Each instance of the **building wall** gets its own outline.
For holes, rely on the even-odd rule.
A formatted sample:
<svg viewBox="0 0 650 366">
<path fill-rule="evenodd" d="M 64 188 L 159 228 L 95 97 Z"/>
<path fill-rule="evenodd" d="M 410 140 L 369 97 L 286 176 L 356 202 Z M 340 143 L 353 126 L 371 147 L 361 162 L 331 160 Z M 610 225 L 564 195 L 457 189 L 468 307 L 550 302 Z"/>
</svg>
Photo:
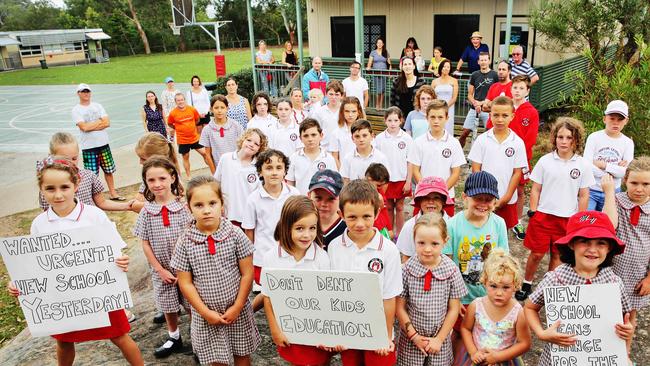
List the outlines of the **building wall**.
<svg viewBox="0 0 650 366">
<path fill-rule="evenodd" d="M 495 58 L 494 31 L 498 32 L 500 23 L 505 22 L 507 0 L 459 0 L 455 1 L 443 0 L 364 0 L 364 16 L 382 15 L 386 17 L 386 41 L 389 53 L 394 57 L 399 56 L 407 38 L 411 36 L 415 37 L 426 58 L 430 58 L 433 52 L 434 14 L 480 14 L 480 25 L 478 30 L 484 36 L 483 43 L 487 44 Z M 354 0 L 309 0 L 307 3 L 310 55 L 319 55 L 325 57 L 331 57 L 331 35 L 330 16 L 354 16 Z M 535 48 L 534 65 L 539 66 L 549 64 L 574 55 L 569 53 L 561 55 L 543 50 L 539 46 Z M 528 15 L 530 2 L 523 0 L 513 2 L 513 15 Z M 532 28 L 529 35 L 529 49 L 528 56 L 530 59 L 534 36 Z M 527 23 L 528 17 L 524 18 L 513 18 L 513 23 Z M 495 28 L 495 15 L 503 15 L 499 17 Z M 469 45 L 469 39 L 459 40 Z M 540 0 L 530 0 L 535 3 Z"/>
<path fill-rule="evenodd" d="M 85 55 L 84 51 L 75 51 L 73 52 L 67 52 L 59 54 L 54 54 L 46 55 L 45 58 L 48 64 L 70 63 L 74 63 L 76 61 L 85 61 Z M 40 60 L 44 57 L 41 55 L 34 56 L 22 56 L 23 67 L 36 67 L 40 66 Z"/>
</svg>

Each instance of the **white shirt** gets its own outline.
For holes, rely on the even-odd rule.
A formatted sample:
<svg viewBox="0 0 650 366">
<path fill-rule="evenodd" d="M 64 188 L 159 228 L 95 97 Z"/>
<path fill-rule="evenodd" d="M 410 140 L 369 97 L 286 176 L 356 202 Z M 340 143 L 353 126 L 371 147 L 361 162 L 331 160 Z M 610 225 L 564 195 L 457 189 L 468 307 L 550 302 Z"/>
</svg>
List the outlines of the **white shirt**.
<svg viewBox="0 0 650 366">
<path fill-rule="evenodd" d="M 328 105 L 324 105 L 312 113 L 310 111 L 311 116 L 318 121 L 323 131 L 323 138 L 321 142 L 321 146 L 327 147 L 330 143 L 332 137 L 334 133 L 338 128 L 339 112 L 339 107 L 335 111 L 331 111 Z"/>
<path fill-rule="evenodd" d="M 417 221 L 421 216 L 421 212 L 405 222 L 402 228 L 402 230 L 398 238 L 396 245 L 400 252 L 402 254 L 409 257 L 415 256 L 416 252 L 415 253 L 414 227 Z M 444 210 L 442 211 L 443 219 L 447 224 L 449 217 Z"/>
<path fill-rule="evenodd" d="M 272 249 L 277 243 L 274 238 L 274 232 L 280 218 L 282 208 L 286 200 L 291 196 L 301 194 L 296 188 L 283 183 L 280 195 L 276 198 L 272 197 L 264 188 L 262 185 L 248 196 L 246 200 L 244 213 L 241 227 L 244 229 L 254 229 L 254 245 L 253 262 L 255 266 L 262 266 L 264 257 L 268 251 Z"/>
<path fill-rule="evenodd" d="M 456 138 L 444 131 L 443 136 L 438 140 L 433 137 L 430 132 L 416 138 L 408 156 L 408 162 L 420 168 L 421 177 L 439 177 L 446 181 L 450 177 L 452 168 L 459 167 L 467 163 L 464 153 L 460 144 Z M 453 187 L 448 191 L 451 198 L 455 197 L 455 190 Z"/>
<path fill-rule="evenodd" d="M 567 218 L 578 212 L 578 193 L 581 188 L 587 188 L 595 182 L 591 168 L 592 163 L 575 153 L 570 159 L 566 160 L 561 159 L 555 150 L 541 157 L 533 169 L 530 178 L 532 181 L 542 185 L 537 211 L 556 216 Z"/>
<path fill-rule="evenodd" d="M 296 187 L 302 195 L 306 195 L 309 190 L 309 184 L 314 174 L 325 169 L 329 169 L 334 171 L 338 171 L 335 160 L 332 155 L 323 148 L 321 148 L 318 156 L 313 161 L 304 153 L 304 149 L 303 147 L 290 156 L 290 165 L 285 180 L 294 182 Z"/>
<path fill-rule="evenodd" d="M 317 270 L 330 270 L 330 261 L 327 252 L 313 242 L 307 250 L 304 257 L 300 261 L 296 261 L 294 257 L 283 249 L 279 244 L 275 244 L 277 248 L 269 250 L 264 257 L 263 260 L 261 280 L 262 288 L 262 294 L 268 296 L 266 289 L 266 281 L 262 280 L 265 279 L 264 272 L 267 268 L 282 269 L 294 269 Z"/>
<path fill-rule="evenodd" d="M 260 129 L 268 138 L 272 126 L 278 122 L 277 118 L 268 113 L 266 117 L 261 117 L 258 115 L 254 115 L 249 121 L 247 125 L 246 124 L 247 129 L 256 128 Z"/>
<path fill-rule="evenodd" d="M 98 103 L 92 102 L 86 106 L 79 104 L 75 105 L 72 110 L 72 119 L 75 124 L 93 122 L 108 115 L 102 105 Z M 80 130 L 80 146 L 82 150 L 85 150 L 106 145 L 109 144 L 109 136 L 105 129 L 102 130 L 85 132 Z"/>
<path fill-rule="evenodd" d="M 356 148 L 356 147 L 352 139 L 352 135 L 350 131 L 347 126 L 342 126 L 344 127 L 337 128 L 333 133 L 331 137 L 327 148 L 329 152 L 337 152 L 340 161 L 347 155 L 353 152 Z"/>
<path fill-rule="evenodd" d="M 500 144 L 495 137 L 493 129 L 490 129 L 477 137 L 468 155 L 468 159 L 477 163 L 482 164 L 481 170 L 491 173 L 497 180 L 498 184 L 498 192 L 500 197 L 506 194 L 508 186 L 512 177 L 514 169 L 527 167 L 526 152 L 523 140 L 516 135 L 513 131 L 509 130 L 509 136 Z M 515 190 L 508 204 L 513 204 L 517 202 L 517 192 Z"/>
<path fill-rule="evenodd" d="M 199 93 L 195 93 L 190 89 L 186 94 L 186 99 L 187 103 L 195 108 L 199 114 L 207 114 L 210 109 L 210 97 L 208 92 L 205 88 L 201 87 L 201 91 Z"/>
<path fill-rule="evenodd" d="M 292 155 L 300 148 L 304 146 L 303 145 L 300 139 L 299 126 L 292 118 L 291 121 L 288 125 L 284 126 L 277 120 L 271 127 L 271 130 L 269 134 L 269 148 L 281 151 L 288 157 Z"/>
<path fill-rule="evenodd" d="M 376 136 L 374 140 L 374 146 L 386 156 L 388 165 L 385 167 L 388 169 L 390 176 L 390 182 L 395 182 L 406 181 L 408 167 L 407 160 L 410 150 L 413 146 L 413 139 L 407 133 L 400 129 L 395 137 L 386 130 Z"/>
<path fill-rule="evenodd" d="M 292 110 L 292 117 L 295 122 L 299 124 L 301 124 L 304 119 L 308 117 L 309 114 L 308 111 L 304 110 L 296 110 L 295 108 L 293 109 Z"/>
<path fill-rule="evenodd" d="M 622 134 L 617 138 L 613 138 L 607 135 L 605 130 L 600 130 L 589 135 L 586 141 L 584 153 L 584 157 L 587 161 L 592 163 L 593 174 L 595 178 L 595 182 L 589 189 L 603 192 L 599 182 L 606 171 L 614 177 L 615 188 L 620 188 L 621 181 L 625 174 L 627 167 L 619 166 L 618 163 L 623 160 L 627 161 L 628 163 L 632 161 L 634 157 L 634 142 L 628 137 Z M 604 171 L 593 165 L 593 160 L 600 160 L 608 163 Z"/>
<path fill-rule="evenodd" d="M 254 159 L 250 164 L 243 165 L 238 156 L 236 151 L 222 155 L 216 169 L 214 176 L 217 181 L 221 182 L 222 192 L 224 196 L 227 219 L 242 222 L 244 217 L 245 206 L 245 202 L 247 198 L 260 184 L 256 170 Z"/>
<path fill-rule="evenodd" d="M 379 274 L 379 279 L 382 296 L 384 300 L 393 298 L 400 295 L 403 289 L 402 280 L 401 264 L 399 251 L 393 242 L 383 237 L 374 227 L 375 234 L 370 242 L 361 249 L 349 238 L 347 229 L 342 235 L 332 240 L 328 247 L 328 252 L 331 270 L 363 272 L 373 272 Z"/>
<path fill-rule="evenodd" d="M 352 80 L 351 77 L 346 77 L 342 82 L 344 89 L 346 97 L 356 97 L 359 101 L 362 107 L 364 106 L 364 92 L 370 90 L 367 82 L 364 78 L 360 77 L 356 80 Z"/>
<path fill-rule="evenodd" d="M 359 154 L 356 149 L 351 153 L 343 157 L 341 164 L 341 175 L 343 178 L 347 178 L 351 180 L 365 178 L 365 173 L 370 164 L 375 163 L 380 163 L 387 167 L 388 167 L 388 158 L 379 150 L 373 147 L 369 155 L 364 157 Z"/>
</svg>

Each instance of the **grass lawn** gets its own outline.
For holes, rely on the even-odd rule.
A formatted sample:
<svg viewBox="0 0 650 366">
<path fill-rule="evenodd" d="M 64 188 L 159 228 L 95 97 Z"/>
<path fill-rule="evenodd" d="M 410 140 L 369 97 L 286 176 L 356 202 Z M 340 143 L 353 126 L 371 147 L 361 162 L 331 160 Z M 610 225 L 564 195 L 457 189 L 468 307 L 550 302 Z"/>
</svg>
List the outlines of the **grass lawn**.
<svg viewBox="0 0 650 366">
<path fill-rule="evenodd" d="M 214 52 L 208 51 L 201 52 L 173 53 L 142 55 L 111 58 L 110 62 L 101 64 L 87 64 L 76 66 L 53 66 L 46 70 L 38 68 L 5 72 L 0 72 L 0 85 L 74 85 L 82 82 L 92 84 L 150 83 L 162 83 L 166 76 L 172 75 L 177 82 L 189 82 L 192 75 L 199 75 L 204 81 L 215 80 Z M 226 62 L 226 69 L 227 73 L 235 72 L 246 67 L 250 67 L 250 49 L 230 49 L 224 51 Z M 281 60 L 282 48 L 271 48 L 277 60 Z"/>
</svg>

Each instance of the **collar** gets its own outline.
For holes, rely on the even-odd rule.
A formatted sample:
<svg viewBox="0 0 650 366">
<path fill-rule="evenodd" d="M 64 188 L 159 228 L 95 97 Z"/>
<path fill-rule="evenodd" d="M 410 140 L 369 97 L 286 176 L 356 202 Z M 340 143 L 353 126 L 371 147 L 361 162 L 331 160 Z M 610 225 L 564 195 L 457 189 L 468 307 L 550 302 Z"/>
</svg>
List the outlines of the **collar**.
<svg viewBox="0 0 650 366">
<path fill-rule="evenodd" d="M 64 220 L 71 221 L 79 221 L 80 218 L 84 210 L 84 204 L 75 198 L 76 205 L 74 209 L 67 216 L 63 217 L 58 216 L 53 210 L 51 204 L 47 211 L 47 218 L 49 222 L 60 221 Z"/>
<path fill-rule="evenodd" d="M 508 128 L 509 134 L 507 138 L 502 142 L 500 143 L 502 144 L 507 142 L 512 141 L 515 139 L 515 135 L 513 131 L 512 130 Z M 494 129 L 492 128 L 487 131 L 487 136 L 497 142 L 499 142 L 498 141 L 494 133 Z"/>
<path fill-rule="evenodd" d="M 399 129 L 398 134 L 395 136 L 391 135 L 387 130 L 384 131 L 386 139 L 387 138 L 402 138 L 403 136 L 406 132 L 403 130 Z"/>
<path fill-rule="evenodd" d="M 233 125 L 233 123 L 231 119 L 229 118 L 227 118 L 226 123 L 222 126 L 218 126 L 214 120 L 210 121 L 211 122 L 207 125 L 210 127 L 215 131 L 219 131 L 220 128 L 222 128 L 225 130 L 226 130 L 230 129 Z"/>
<path fill-rule="evenodd" d="M 646 214 L 650 214 L 650 201 L 642 205 L 638 205 L 631 201 L 626 192 L 621 192 L 617 194 L 616 195 L 616 199 L 622 208 L 629 210 L 637 206 L 639 206 L 641 210 L 642 211 Z"/>
<path fill-rule="evenodd" d="M 314 261 L 316 258 L 317 252 L 316 248 L 317 244 L 313 242 L 307 250 L 304 257 L 298 262 L 301 262 L 307 260 Z M 282 258 L 293 257 L 290 253 L 286 252 L 278 242 L 278 257 Z"/>
<path fill-rule="evenodd" d="M 563 263 L 552 272 L 557 282 L 558 282 L 562 285 L 582 285 L 587 284 L 587 279 L 579 275 L 569 264 Z M 614 273 L 611 267 L 607 267 L 600 269 L 597 275 L 588 281 L 592 284 L 602 284 L 614 282 L 617 277 Z"/>
<path fill-rule="evenodd" d="M 434 138 L 432 135 L 430 130 L 427 130 L 427 134 L 426 134 L 428 142 L 429 141 L 442 141 L 447 142 L 449 138 L 449 135 L 447 131 L 445 130 L 443 130 L 443 135 L 439 140 Z"/>
<path fill-rule="evenodd" d="M 366 159 L 367 159 L 374 156 L 375 148 L 371 146 L 371 151 L 369 155 L 365 157 L 362 157 L 358 152 L 357 148 L 354 149 L 354 156 L 356 157 L 360 157 Z"/>
<path fill-rule="evenodd" d="M 155 216 L 159 214 L 163 206 L 166 206 L 169 211 L 174 212 L 178 212 L 184 208 L 184 204 L 178 199 L 172 201 L 165 205 L 160 204 L 155 202 L 145 202 L 144 209 L 150 214 Z"/>
<path fill-rule="evenodd" d="M 327 155 L 327 153 L 322 147 L 318 149 L 320 151 L 316 159 L 321 159 L 326 157 Z M 306 156 L 306 154 L 303 147 L 298 150 L 297 153 L 300 156 Z"/>
<path fill-rule="evenodd" d="M 377 229 L 373 227 L 374 235 L 370 242 L 363 248 L 373 249 L 379 251 L 383 249 L 384 242 L 384 238 Z M 347 227 L 341 238 L 341 242 L 344 247 L 349 247 L 355 244 L 353 240 L 349 238 L 348 234 L 349 230 Z"/>
<path fill-rule="evenodd" d="M 433 276 L 436 280 L 442 281 L 446 280 L 452 276 L 456 268 L 451 260 L 446 255 L 442 254 L 440 263 L 435 268 L 431 269 Z M 425 276 L 429 269 L 423 266 L 418 259 L 417 256 L 413 256 L 405 263 L 403 269 L 410 275 L 414 277 L 421 278 Z"/>
<path fill-rule="evenodd" d="M 276 126 L 275 124 L 276 129 L 284 129 L 286 130 L 294 128 L 298 128 L 298 126 L 295 120 L 291 120 L 290 118 L 290 122 L 289 125 L 285 126 L 283 126 L 279 120 L 279 119 L 276 121 L 275 122 Z"/>
<path fill-rule="evenodd" d="M 286 183 L 282 182 L 282 189 L 277 199 L 273 197 L 264 189 L 263 185 L 260 185 L 259 189 L 259 193 L 260 197 L 265 198 L 269 198 L 275 200 L 279 199 L 286 196 L 286 195 L 290 193 L 290 189 Z"/>
<path fill-rule="evenodd" d="M 234 225 L 230 223 L 230 221 L 223 216 L 220 221 L 220 226 L 215 232 L 209 235 L 217 242 L 221 242 L 227 239 L 232 234 L 234 234 Z M 186 232 L 187 238 L 192 241 L 196 244 L 204 244 L 207 240 L 208 235 L 201 232 L 199 230 L 196 226 L 196 222 L 197 221 L 193 220 L 190 225 Z"/>
<path fill-rule="evenodd" d="M 557 150 L 553 150 L 552 153 L 553 158 L 556 160 L 563 160 L 559 155 L 557 152 Z M 573 156 L 569 159 L 567 160 L 569 161 L 573 161 L 577 160 L 578 156 L 579 156 L 578 154 L 574 152 Z"/>
</svg>

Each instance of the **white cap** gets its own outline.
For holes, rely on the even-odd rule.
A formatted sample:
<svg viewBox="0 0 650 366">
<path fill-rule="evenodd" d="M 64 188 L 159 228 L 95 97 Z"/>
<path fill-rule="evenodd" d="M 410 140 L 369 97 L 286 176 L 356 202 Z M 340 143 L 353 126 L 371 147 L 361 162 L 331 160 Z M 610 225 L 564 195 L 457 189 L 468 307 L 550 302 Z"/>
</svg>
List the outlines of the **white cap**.
<svg viewBox="0 0 650 366">
<path fill-rule="evenodd" d="M 92 91 L 89 85 L 84 83 L 82 83 L 78 85 L 76 91 L 79 92 L 86 89 L 90 91 Z"/>
<path fill-rule="evenodd" d="M 616 114 L 614 113 L 619 114 L 625 117 L 626 118 L 628 118 L 628 106 L 624 101 L 620 100 L 614 100 L 609 103 L 603 115 Z"/>
</svg>

